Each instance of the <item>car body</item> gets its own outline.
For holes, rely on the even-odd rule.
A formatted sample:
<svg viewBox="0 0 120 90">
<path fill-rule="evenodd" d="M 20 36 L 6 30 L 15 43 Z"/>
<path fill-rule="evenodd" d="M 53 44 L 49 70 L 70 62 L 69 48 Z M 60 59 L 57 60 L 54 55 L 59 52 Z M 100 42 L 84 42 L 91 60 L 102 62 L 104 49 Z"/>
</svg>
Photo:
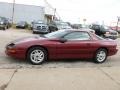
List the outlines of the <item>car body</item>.
<svg viewBox="0 0 120 90">
<path fill-rule="evenodd" d="M 31 24 L 31 28 L 33 31 L 33 33 L 49 33 L 48 27 L 47 24 L 46 25 L 43 21 L 39 20 L 37 21 L 33 21 Z"/>
<path fill-rule="evenodd" d="M 25 21 L 21 21 L 16 24 L 16 28 L 20 28 L 24 29 L 28 27 L 28 23 Z"/>
<path fill-rule="evenodd" d="M 98 25 L 99 24 L 94 24 L 89 27 L 94 30 L 95 30 L 95 32 L 96 34 L 105 38 L 116 39 L 118 38 L 118 32 L 109 28 L 108 26 Z"/>
<path fill-rule="evenodd" d="M 50 60 L 53 59 L 59 60 L 60 59 L 77 59 L 81 58 L 85 59 L 88 58 L 92 58 L 96 59 L 93 61 L 100 63 L 104 62 L 105 61 L 107 57 L 107 56 L 111 56 L 116 54 L 118 50 L 117 47 L 116 41 L 114 40 L 107 40 L 95 35 L 96 34 L 89 32 L 91 31 L 85 30 L 61 30 L 47 34 L 43 36 L 38 36 L 28 37 L 13 41 L 9 43 L 6 47 L 6 54 L 12 57 L 18 58 L 25 59 L 29 60 L 32 64 L 41 64 L 44 60 L 48 59 Z M 96 60 L 97 56 L 101 58 L 103 56 L 97 55 L 99 50 L 100 51 L 103 50 L 102 52 L 106 57 L 104 57 L 104 60 L 100 61 L 102 60 L 98 61 Z M 34 58 L 32 57 L 35 56 L 34 59 L 38 58 L 43 58 L 41 55 L 43 54 L 44 52 L 44 59 L 39 62 L 32 60 L 34 61 L 30 60 Z M 41 52 L 42 50 L 43 52 Z"/>
<path fill-rule="evenodd" d="M 7 29 L 12 26 L 11 25 L 11 24 L 9 19 L 4 17 L 0 17 L 0 29 L 6 30 Z"/>
<path fill-rule="evenodd" d="M 49 27 L 50 32 L 51 32 L 64 29 L 64 30 L 67 29 L 72 29 L 72 28 L 67 22 L 59 21 L 53 21 L 48 25 Z"/>
</svg>

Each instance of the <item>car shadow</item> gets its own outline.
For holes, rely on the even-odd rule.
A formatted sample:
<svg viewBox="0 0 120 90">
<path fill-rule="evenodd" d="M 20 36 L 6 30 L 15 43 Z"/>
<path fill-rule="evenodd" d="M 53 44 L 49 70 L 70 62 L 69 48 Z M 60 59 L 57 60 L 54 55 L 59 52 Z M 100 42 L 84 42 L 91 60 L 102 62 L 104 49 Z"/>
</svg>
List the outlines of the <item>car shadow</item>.
<svg viewBox="0 0 120 90">
<path fill-rule="evenodd" d="M 79 62 L 84 63 L 93 63 L 93 60 L 91 59 L 51 59 L 53 60 L 48 60 L 45 62 L 50 63 L 78 63 L 76 62 L 81 63 Z M 11 57 L 6 56 L 6 59 L 9 60 L 10 63 L 14 63 L 23 64 L 30 64 L 29 61 L 23 59 L 19 59 Z"/>
<path fill-rule="evenodd" d="M 54 60 L 47 60 L 48 63 L 54 63 L 52 62 L 61 63 L 78 63 L 76 62 L 81 63 L 79 62 L 84 63 L 93 63 L 93 60 L 91 59 L 56 59 L 58 60 L 52 59 Z"/>
</svg>

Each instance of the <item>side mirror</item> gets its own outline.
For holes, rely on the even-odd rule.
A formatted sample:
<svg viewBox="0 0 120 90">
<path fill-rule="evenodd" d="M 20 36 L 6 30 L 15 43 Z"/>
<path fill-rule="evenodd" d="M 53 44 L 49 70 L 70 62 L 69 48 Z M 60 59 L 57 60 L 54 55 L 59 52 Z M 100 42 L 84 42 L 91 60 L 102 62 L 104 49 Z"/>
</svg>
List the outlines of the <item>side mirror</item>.
<svg viewBox="0 0 120 90">
<path fill-rule="evenodd" d="M 67 42 L 67 39 L 63 38 L 60 38 L 60 42 L 63 43 Z"/>
</svg>

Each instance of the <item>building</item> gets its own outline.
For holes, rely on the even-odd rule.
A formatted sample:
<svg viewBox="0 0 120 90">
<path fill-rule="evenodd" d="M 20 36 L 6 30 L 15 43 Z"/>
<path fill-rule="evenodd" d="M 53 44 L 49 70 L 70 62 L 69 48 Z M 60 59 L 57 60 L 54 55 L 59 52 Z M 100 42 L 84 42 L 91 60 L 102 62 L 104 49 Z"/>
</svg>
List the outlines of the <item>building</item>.
<svg viewBox="0 0 120 90">
<path fill-rule="evenodd" d="M 26 22 L 30 23 L 35 20 L 41 20 L 47 23 L 51 22 L 52 18 L 53 20 L 54 14 L 54 9 L 50 7 L 49 6 L 47 2 L 44 7 L 42 6 L 29 5 L 21 4 L 17 4 L 2 2 L 0 2 L 0 16 L 8 18 L 14 21 L 12 22 L 15 23 L 16 23 L 20 21 L 28 21 Z"/>
</svg>

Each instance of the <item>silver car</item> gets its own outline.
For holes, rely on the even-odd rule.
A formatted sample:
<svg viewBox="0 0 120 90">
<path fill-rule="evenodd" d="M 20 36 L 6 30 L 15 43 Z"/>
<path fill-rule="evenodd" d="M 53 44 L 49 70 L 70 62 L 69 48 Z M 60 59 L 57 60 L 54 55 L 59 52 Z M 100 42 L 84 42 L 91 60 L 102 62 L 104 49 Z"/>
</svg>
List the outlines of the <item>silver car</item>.
<svg viewBox="0 0 120 90">
<path fill-rule="evenodd" d="M 49 33 L 49 30 L 47 24 L 43 23 L 45 22 L 39 21 L 34 21 L 36 22 L 32 22 L 32 27 L 33 33 Z"/>
</svg>

